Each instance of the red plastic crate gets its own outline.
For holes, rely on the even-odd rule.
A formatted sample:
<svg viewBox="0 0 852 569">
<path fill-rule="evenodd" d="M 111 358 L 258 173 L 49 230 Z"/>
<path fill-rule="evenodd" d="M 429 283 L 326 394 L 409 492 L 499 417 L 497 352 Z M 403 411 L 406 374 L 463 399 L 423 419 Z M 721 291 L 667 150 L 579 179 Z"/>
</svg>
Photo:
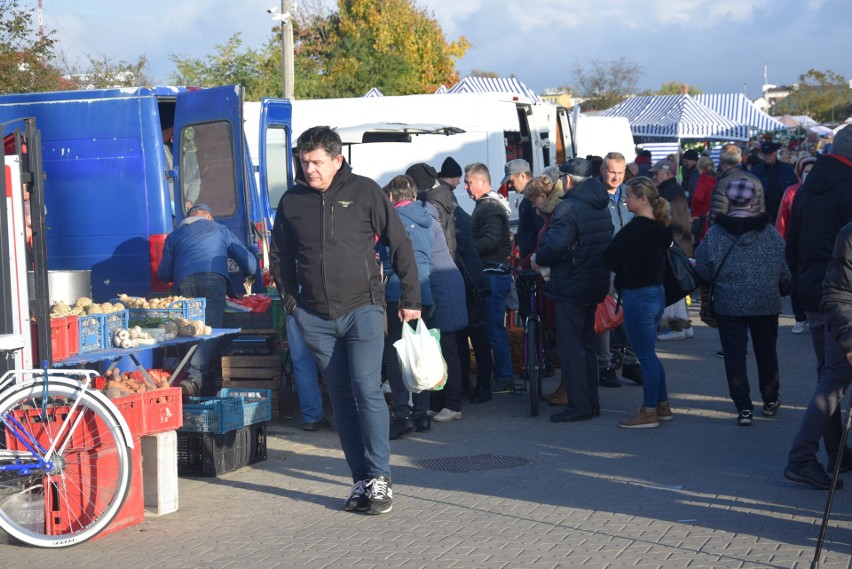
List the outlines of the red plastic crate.
<svg viewBox="0 0 852 569">
<path fill-rule="evenodd" d="M 45 481 L 45 520 L 47 534 L 60 535 L 88 518 L 92 511 L 104 507 L 98 500 L 98 496 L 93 490 L 98 475 L 102 475 L 109 484 L 114 483 L 116 476 L 115 471 L 118 464 L 117 450 L 113 447 L 94 450 L 85 450 L 66 457 L 65 476 L 63 488 L 56 486 L 58 478 Z M 132 462 L 132 471 L 129 494 L 115 519 L 96 537 L 99 538 L 144 521 L 144 493 L 142 477 L 142 465 L 141 442 L 138 437 L 134 437 L 134 447 L 131 452 Z M 59 495 L 63 495 L 63 502 L 54 498 Z"/>
<path fill-rule="evenodd" d="M 133 394 L 111 400 L 114 405 L 119 409 L 128 424 L 132 437 L 138 437 L 146 434 L 144 430 L 144 422 L 145 404 L 143 394 Z M 100 420 L 95 421 L 100 425 Z"/>
<path fill-rule="evenodd" d="M 148 435 L 175 430 L 183 426 L 182 390 L 178 386 L 170 388 L 141 393 L 143 409 L 142 415 L 143 419 L 142 434 Z"/>
<path fill-rule="evenodd" d="M 51 318 L 51 347 L 53 361 L 57 361 L 78 354 L 79 342 L 78 316 L 68 316 L 60 318 Z"/>
<path fill-rule="evenodd" d="M 24 426 L 24 430 L 35 438 L 37 442 L 47 449 L 50 443 L 51 438 L 57 434 L 63 422 L 71 411 L 69 407 L 55 407 L 48 410 L 46 417 L 42 417 L 42 409 L 14 410 L 11 415 Z M 93 424 L 89 426 L 83 425 L 75 429 L 69 449 L 81 449 L 94 448 L 93 433 L 97 434 L 99 429 Z M 26 450 L 25 446 L 7 430 L 6 435 L 6 449 L 11 450 Z M 88 419 L 92 424 L 96 422 L 96 417 L 92 416 Z"/>
</svg>

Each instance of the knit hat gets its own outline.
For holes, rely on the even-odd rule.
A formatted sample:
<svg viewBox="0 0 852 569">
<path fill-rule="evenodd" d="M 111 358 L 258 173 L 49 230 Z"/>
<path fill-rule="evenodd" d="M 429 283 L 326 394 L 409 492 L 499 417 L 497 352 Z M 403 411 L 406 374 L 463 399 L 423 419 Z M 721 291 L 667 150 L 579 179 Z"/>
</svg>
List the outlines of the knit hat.
<svg viewBox="0 0 852 569">
<path fill-rule="evenodd" d="M 438 174 L 432 166 L 424 163 L 417 163 L 408 168 L 405 173 L 413 179 L 416 185 L 418 191 L 427 190 L 433 188 L 438 177 Z"/>
<path fill-rule="evenodd" d="M 756 189 L 754 183 L 750 180 L 741 177 L 730 182 L 726 190 L 726 196 L 729 201 L 731 211 L 729 215 L 736 217 L 746 216 L 751 215 L 749 209 L 755 198 L 755 193 Z"/>
<path fill-rule="evenodd" d="M 440 172 L 438 174 L 438 178 L 448 178 L 461 177 L 463 173 L 460 165 L 451 157 L 447 157 L 442 164 Z"/>
<path fill-rule="evenodd" d="M 697 150 L 693 149 L 688 149 L 683 155 L 683 159 L 685 160 L 689 160 L 698 161 L 699 157 Z"/>
<path fill-rule="evenodd" d="M 839 155 L 845 158 L 852 160 L 852 125 L 847 125 L 835 134 L 830 150 L 831 154 Z"/>
</svg>

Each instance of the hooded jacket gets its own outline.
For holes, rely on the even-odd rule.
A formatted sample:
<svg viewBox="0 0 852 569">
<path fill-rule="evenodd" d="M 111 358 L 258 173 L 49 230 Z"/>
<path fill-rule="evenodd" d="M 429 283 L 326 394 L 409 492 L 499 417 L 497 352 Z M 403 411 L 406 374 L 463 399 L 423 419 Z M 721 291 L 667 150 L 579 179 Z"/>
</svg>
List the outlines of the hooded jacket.
<svg viewBox="0 0 852 569">
<path fill-rule="evenodd" d="M 749 211 L 755 214 L 766 212 L 765 206 L 764 189 L 760 180 L 741 167 L 735 166 L 721 173 L 712 193 L 708 219 L 712 224 L 717 215 L 721 214 L 725 215 L 729 213 L 730 206 L 727 196 L 727 188 L 732 181 L 738 179 L 749 179 L 755 186 L 755 196 Z"/>
<path fill-rule="evenodd" d="M 852 278 L 852 227 L 852 223 L 844 226 L 839 233 L 834 246 L 832 258 L 828 266 L 823 284 L 823 293 L 820 308 L 825 317 L 828 328 L 846 353 L 852 352 L 852 289 L 850 285 Z"/>
<path fill-rule="evenodd" d="M 511 207 L 506 199 L 492 191 L 478 199 L 471 217 L 471 229 L 477 253 L 486 269 L 490 265 L 507 263 L 511 252 L 511 238 L 509 226 L 509 215 Z"/>
<path fill-rule="evenodd" d="M 436 328 L 445 333 L 455 332 L 468 327 L 468 315 L 464 281 L 461 273 L 450 254 L 444 236 L 443 231 L 437 217 L 437 208 L 431 204 L 427 204 L 425 210 L 431 222 L 430 226 L 432 238 L 431 261 L 431 270 L 429 281 L 434 308 L 426 319 L 427 325 L 431 328 Z"/>
<path fill-rule="evenodd" d="M 281 198 L 272 230 L 270 252 L 270 270 L 282 297 L 282 306 L 291 314 L 297 304 L 325 318 L 336 319 L 360 307 L 371 305 L 384 305 L 385 300 L 381 269 L 376 259 L 374 246 L 377 239 L 389 246 L 392 265 L 401 282 L 400 308 L 420 309 L 420 288 L 412 246 L 401 221 L 387 196 L 373 180 L 352 173 L 350 166 L 345 161 L 325 192 L 307 186 L 302 174 Z"/>
<path fill-rule="evenodd" d="M 714 304 L 717 313 L 728 316 L 757 316 L 778 314 L 781 310 L 781 289 L 787 289 L 791 281 L 791 275 L 784 259 L 784 242 L 765 213 L 754 217 L 733 217 L 726 215 L 717 216 L 716 222 L 709 230 L 696 251 L 696 271 L 703 281 L 715 283 Z"/>
<path fill-rule="evenodd" d="M 788 226 L 785 254 L 803 310 L 814 312 L 818 311 L 822 294 L 822 283 L 832 252 L 835 240 L 841 228 L 852 220 L 852 161 L 842 156 L 831 154 L 819 157 L 802 185 L 796 193 Z"/>
<path fill-rule="evenodd" d="M 418 192 L 418 199 L 426 203 L 430 203 L 435 206 L 438 216 L 437 218 L 442 228 L 450 255 L 454 257 L 456 254 L 457 243 L 456 242 L 456 231 L 453 213 L 455 208 L 457 207 L 453 199 L 452 188 L 447 184 L 439 179 L 436 185 L 428 189 Z"/>
<path fill-rule="evenodd" d="M 432 218 L 421 203 L 417 201 L 395 206 L 395 210 L 402 221 L 411 242 L 414 253 L 421 290 L 421 303 L 424 307 L 434 305 L 433 297 L 429 283 L 432 270 L 432 253 L 433 247 Z M 380 242 L 377 247 L 381 258 L 384 275 L 387 280 L 385 286 L 386 301 L 398 303 L 401 297 L 401 283 L 390 262 L 390 248 Z"/>
<path fill-rule="evenodd" d="M 550 267 L 550 278 L 545 284 L 545 291 L 553 300 L 585 305 L 596 305 L 604 299 L 610 288 L 610 273 L 602 264 L 602 254 L 612 240 L 613 228 L 608 206 L 609 196 L 599 179 L 589 178 L 574 188 L 568 190 L 561 203 L 554 209 L 549 226 L 542 236 L 535 257 L 535 262 L 541 266 Z"/>
</svg>

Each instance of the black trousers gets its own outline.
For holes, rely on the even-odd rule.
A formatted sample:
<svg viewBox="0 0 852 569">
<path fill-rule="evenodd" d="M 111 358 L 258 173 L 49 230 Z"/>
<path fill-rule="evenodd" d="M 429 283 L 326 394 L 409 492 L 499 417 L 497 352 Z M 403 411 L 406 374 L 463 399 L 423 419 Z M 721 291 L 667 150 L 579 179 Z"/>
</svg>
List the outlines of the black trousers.
<svg viewBox="0 0 852 569">
<path fill-rule="evenodd" d="M 562 383 L 566 388 L 570 402 L 570 406 L 577 414 L 591 414 L 593 407 L 599 407 L 597 355 L 594 325 L 596 305 L 589 306 L 557 301 L 555 310 L 557 337 L 557 349 L 562 375 Z"/>
<path fill-rule="evenodd" d="M 751 399 L 746 360 L 748 337 L 750 333 L 758 371 L 759 390 L 764 403 L 772 403 L 778 399 L 780 383 L 776 344 L 778 332 L 778 315 L 742 316 L 744 317 L 717 315 L 719 335 L 724 354 L 725 369 L 731 397 L 738 411 L 753 410 L 754 406 Z"/>
<path fill-rule="evenodd" d="M 470 327 L 456 333 L 457 351 L 460 360 L 461 388 L 461 393 L 467 393 L 470 389 L 470 365 L 468 339 L 473 350 L 476 361 L 476 379 L 475 388 L 479 391 L 490 391 L 490 384 L 492 372 L 491 350 L 484 324 L 480 326 Z"/>
</svg>

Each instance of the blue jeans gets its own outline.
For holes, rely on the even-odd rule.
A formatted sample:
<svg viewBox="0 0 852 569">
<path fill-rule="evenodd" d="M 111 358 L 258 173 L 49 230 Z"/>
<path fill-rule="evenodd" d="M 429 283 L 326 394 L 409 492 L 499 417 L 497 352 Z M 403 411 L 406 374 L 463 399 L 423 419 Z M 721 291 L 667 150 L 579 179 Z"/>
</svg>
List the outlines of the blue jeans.
<svg viewBox="0 0 852 569">
<path fill-rule="evenodd" d="M 389 414 L 381 386 L 381 357 L 384 341 L 384 307 L 375 305 L 369 305 L 354 310 L 336 319 L 331 320 L 301 308 L 296 309 L 293 316 L 301 329 L 305 342 L 313 354 L 328 388 L 341 446 L 354 481 L 383 476 L 390 477 Z"/>
<path fill-rule="evenodd" d="M 513 378 L 511 352 L 505 322 L 507 304 L 506 300 L 512 285 L 511 275 L 488 274 L 491 288 L 491 294 L 485 297 L 484 302 L 487 335 L 493 353 L 494 365 L 494 375 L 497 380 L 504 380 Z"/>
<path fill-rule="evenodd" d="M 202 297 L 206 299 L 205 324 L 213 328 L 222 328 L 224 323 L 225 301 L 227 286 L 225 278 L 217 273 L 208 272 L 194 274 L 187 277 L 176 286 L 176 293 L 185 297 L 195 298 Z M 189 378 L 204 389 L 205 394 L 218 390 L 221 382 L 218 365 L 224 345 L 220 338 L 200 342 L 190 361 L 188 372 Z"/>
<path fill-rule="evenodd" d="M 668 400 L 665 372 L 662 364 L 655 351 L 657 327 L 665 308 L 665 293 L 662 285 L 621 290 L 622 308 L 624 312 L 624 326 L 630 343 L 642 369 L 643 377 L 643 405 L 654 410 L 659 402 Z"/>
<path fill-rule="evenodd" d="M 817 355 L 819 376 L 815 392 L 804 413 L 799 431 L 795 437 L 789 455 L 790 462 L 804 462 L 816 460 L 820 438 L 822 438 L 828 460 L 829 473 L 833 471 L 834 464 L 838 455 L 843 428 L 841 408 L 842 400 L 852 380 L 852 368 L 846 358 L 846 352 L 827 328 L 824 317 L 819 313 L 807 312 L 808 321 L 813 337 L 814 348 Z"/>
<path fill-rule="evenodd" d="M 323 419 L 323 402 L 318 380 L 318 370 L 316 362 L 305 341 L 298 325 L 293 317 L 289 316 L 286 319 L 286 329 L 288 348 L 292 364 L 294 382 L 299 398 L 300 408 L 304 422 L 317 423 Z"/>
</svg>

